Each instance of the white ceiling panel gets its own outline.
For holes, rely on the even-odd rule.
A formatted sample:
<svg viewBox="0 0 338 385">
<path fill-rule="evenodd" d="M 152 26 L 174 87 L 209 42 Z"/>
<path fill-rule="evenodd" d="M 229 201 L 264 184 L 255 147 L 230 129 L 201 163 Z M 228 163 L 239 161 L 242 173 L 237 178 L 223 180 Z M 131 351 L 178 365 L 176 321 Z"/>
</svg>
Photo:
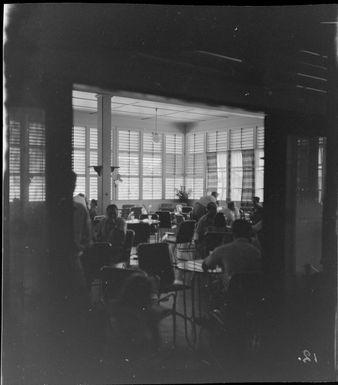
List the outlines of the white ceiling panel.
<svg viewBox="0 0 338 385">
<path fill-rule="evenodd" d="M 160 121 L 176 121 L 184 123 L 208 121 L 219 119 L 225 119 L 231 116 L 263 117 L 262 115 L 248 112 L 242 110 L 224 107 L 219 109 L 202 107 L 198 107 L 191 105 L 178 105 L 170 103 L 164 103 L 157 101 L 144 100 L 118 96 L 111 96 L 111 103 L 112 113 L 115 117 L 119 115 L 126 116 L 137 117 L 142 120 L 155 118 L 157 107 L 157 116 Z M 73 91 L 73 109 L 86 110 L 92 112 L 97 110 L 97 94 L 80 91 Z"/>
</svg>

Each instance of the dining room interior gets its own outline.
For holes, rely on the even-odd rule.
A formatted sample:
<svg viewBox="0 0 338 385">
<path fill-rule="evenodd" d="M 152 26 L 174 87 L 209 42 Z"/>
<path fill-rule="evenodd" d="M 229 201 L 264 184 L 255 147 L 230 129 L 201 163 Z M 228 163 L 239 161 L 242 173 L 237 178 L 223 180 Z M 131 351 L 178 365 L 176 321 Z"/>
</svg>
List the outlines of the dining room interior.
<svg viewBox="0 0 338 385">
<path fill-rule="evenodd" d="M 337 253 L 338 239 L 338 8 L 335 4 L 287 6 L 247 6 L 53 3 L 7 5 L 4 48 L 4 120 L 3 225 L 2 378 L 4 384 L 201 383 L 238 382 L 338 381 Z"/>
</svg>

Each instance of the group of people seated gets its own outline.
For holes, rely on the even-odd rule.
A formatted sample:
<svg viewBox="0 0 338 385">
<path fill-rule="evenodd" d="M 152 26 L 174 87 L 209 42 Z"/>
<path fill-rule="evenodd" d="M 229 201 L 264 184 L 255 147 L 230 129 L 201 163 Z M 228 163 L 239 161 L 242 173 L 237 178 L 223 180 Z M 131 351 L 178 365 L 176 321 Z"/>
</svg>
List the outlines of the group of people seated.
<svg viewBox="0 0 338 385">
<path fill-rule="evenodd" d="M 195 203 L 191 217 L 196 221 L 196 225 L 194 237 L 196 245 L 197 253 L 200 258 L 204 258 L 207 256 L 206 252 L 205 237 L 208 231 L 213 231 L 221 229 L 231 231 L 233 224 L 240 219 L 247 223 L 250 228 L 250 236 L 258 247 L 260 247 L 259 242 L 260 244 L 259 236 L 262 229 L 263 209 L 262 205 L 259 202 L 259 197 L 252 197 L 253 206 L 252 210 L 249 214 L 249 220 L 246 219 L 243 212 L 242 212 L 236 207 L 234 202 L 230 201 L 227 204 L 227 208 L 220 207 L 217 198 L 217 193 L 215 192 L 210 195 L 201 198 L 199 201 Z"/>
<path fill-rule="evenodd" d="M 259 271 L 261 267 L 261 255 L 260 246 L 255 236 L 255 227 L 261 226 L 262 220 L 262 208 L 257 197 L 253 199 L 254 206 L 251 215 L 251 223 L 243 218 L 233 202 L 228 202 L 227 209 L 220 209 L 217 200 L 217 195 L 213 194 L 199 200 L 194 206 L 190 219 L 196 220 L 194 236 L 197 251 L 201 252 L 196 256 L 204 259 L 202 266 L 205 271 L 218 266 L 222 267 L 222 276 L 225 288 L 233 275 L 242 272 Z M 141 351 L 145 355 L 144 346 L 151 346 L 153 351 L 157 349 L 159 342 L 158 320 L 151 309 L 152 297 L 152 281 L 145 275 L 136 275 L 127 281 L 119 297 L 112 310 L 111 321 L 121 333 L 121 344 L 125 349 L 124 353 L 130 357 L 135 351 Z M 78 195 L 73 198 L 74 216 L 74 229 L 75 259 L 77 267 L 81 271 L 81 257 L 93 242 L 108 242 L 112 245 L 113 251 L 117 256 L 122 250 L 127 228 L 126 220 L 118 216 L 118 207 L 114 204 L 110 204 L 106 209 L 105 217 L 96 224 L 94 219 L 97 214 L 97 203 L 93 199 L 89 206 L 84 196 Z M 217 247 L 207 255 L 203 244 L 206 231 L 211 228 L 221 228 L 232 233 L 233 241 Z M 76 176 L 74 172 L 74 186 L 76 181 Z"/>
</svg>

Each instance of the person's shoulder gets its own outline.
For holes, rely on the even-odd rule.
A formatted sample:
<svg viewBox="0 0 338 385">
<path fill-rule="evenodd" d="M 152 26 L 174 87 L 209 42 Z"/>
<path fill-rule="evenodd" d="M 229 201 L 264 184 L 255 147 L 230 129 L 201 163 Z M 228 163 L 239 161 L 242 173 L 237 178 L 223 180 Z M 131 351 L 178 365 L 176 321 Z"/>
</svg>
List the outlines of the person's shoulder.
<svg viewBox="0 0 338 385">
<path fill-rule="evenodd" d="M 223 253 L 227 251 L 228 250 L 232 249 L 234 245 L 233 242 L 229 242 L 231 243 L 227 243 L 219 246 L 214 249 L 214 252 L 219 253 Z"/>
<path fill-rule="evenodd" d="M 83 204 L 78 201 L 73 201 L 73 206 L 76 211 L 83 213 L 88 213 L 88 211 Z"/>
</svg>

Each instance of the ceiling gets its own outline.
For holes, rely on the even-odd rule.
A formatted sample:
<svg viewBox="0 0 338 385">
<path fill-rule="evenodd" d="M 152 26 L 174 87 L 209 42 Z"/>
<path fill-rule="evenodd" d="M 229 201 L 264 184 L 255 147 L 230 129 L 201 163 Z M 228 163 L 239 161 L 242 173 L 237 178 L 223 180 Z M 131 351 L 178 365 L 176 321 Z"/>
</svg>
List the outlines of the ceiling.
<svg viewBox="0 0 338 385">
<path fill-rule="evenodd" d="M 187 123 L 209 122 L 214 120 L 225 119 L 231 117 L 242 116 L 246 117 L 263 118 L 262 114 L 254 113 L 242 110 L 230 108 L 220 108 L 214 109 L 197 106 L 192 104 L 188 105 L 166 103 L 150 100 L 145 100 L 119 96 L 111 96 L 111 107 L 113 116 L 125 116 L 137 118 L 143 120 L 156 119 L 156 115 L 159 121 Z M 73 108 L 77 110 L 93 113 L 97 111 L 97 93 L 79 91 L 73 90 Z"/>
</svg>

